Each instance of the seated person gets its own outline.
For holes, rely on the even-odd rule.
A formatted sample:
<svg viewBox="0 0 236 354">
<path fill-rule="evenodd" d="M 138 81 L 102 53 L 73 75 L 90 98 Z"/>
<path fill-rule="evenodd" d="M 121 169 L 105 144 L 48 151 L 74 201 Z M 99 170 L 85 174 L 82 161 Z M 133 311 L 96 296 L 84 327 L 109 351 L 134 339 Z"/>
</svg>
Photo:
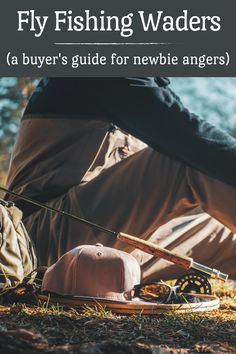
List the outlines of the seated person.
<svg viewBox="0 0 236 354">
<path fill-rule="evenodd" d="M 40 83 L 31 98 L 22 119 L 19 133 L 12 156 L 8 179 L 8 187 L 15 192 L 28 196 L 58 209 L 66 211 L 110 229 L 125 232 L 156 243 L 171 250 L 193 257 L 196 261 L 221 270 L 236 279 L 235 255 L 236 247 L 236 142 L 234 138 L 188 111 L 169 87 L 169 79 L 163 78 L 44 78 Z M 142 266 L 143 278 L 147 281 L 159 278 L 176 277 L 182 270 L 168 262 L 151 256 L 133 248 L 101 232 L 96 231 L 69 218 L 38 208 L 20 200 L 14 200 L 24 213 L 24 223 L 35 244 L 40 265 L 51 265 L 64 253 L 78 245 L 100 243 L 132 253 Z"/>
</svg>

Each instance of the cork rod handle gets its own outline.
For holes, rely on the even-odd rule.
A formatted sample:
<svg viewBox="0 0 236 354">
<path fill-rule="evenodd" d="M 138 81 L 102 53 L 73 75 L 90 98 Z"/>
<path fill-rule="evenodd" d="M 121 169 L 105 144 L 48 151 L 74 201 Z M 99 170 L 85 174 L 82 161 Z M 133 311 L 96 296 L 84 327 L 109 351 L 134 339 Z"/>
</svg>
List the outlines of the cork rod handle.
<svg viewBox="0 0 236 354">
<path fill-rule="evenodd" d="M 162 258 L 171 262 L 185 269 L 189 269 L 191 268 L 193 263 L 193 259 L 189 257 L 185 256 L 181 256 L 175 253 L 160 247 L 155 244 L 151 242 L 147 241 L 141 239 L 122 232 L 120 232 L 117 236 L 118 239 L 123 242 L 141 250 L 146 253 L 154 255 L 154 256 Z"/>
</svg>

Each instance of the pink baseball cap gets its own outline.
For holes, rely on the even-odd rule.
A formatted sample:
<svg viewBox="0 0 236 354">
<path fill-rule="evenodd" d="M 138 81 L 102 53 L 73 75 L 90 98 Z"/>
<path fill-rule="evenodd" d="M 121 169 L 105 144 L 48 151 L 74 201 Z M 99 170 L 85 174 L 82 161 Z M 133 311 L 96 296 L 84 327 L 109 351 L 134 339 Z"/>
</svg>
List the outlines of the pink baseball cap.
<svg viewBox="0 0 236 354">
<path fill-rule="evenodd" d="M 49 267 L 45 273 L 42 284 L 42 291 L 47 291 L 61 295 L 80 296 L 87 296 L 95 298 L 102 298 L 117 301 L 124 301 L 131 300 L 130 291 L 134 285 L 140 283 L 141 275 L 140 267 L 136 259 L 131 255 L 122 251 L 108 247 L 104 247 L 100 244 L 94 245 L 85 245 L 74 248 L 65 254 L 53 265 Z"/>
</svg>

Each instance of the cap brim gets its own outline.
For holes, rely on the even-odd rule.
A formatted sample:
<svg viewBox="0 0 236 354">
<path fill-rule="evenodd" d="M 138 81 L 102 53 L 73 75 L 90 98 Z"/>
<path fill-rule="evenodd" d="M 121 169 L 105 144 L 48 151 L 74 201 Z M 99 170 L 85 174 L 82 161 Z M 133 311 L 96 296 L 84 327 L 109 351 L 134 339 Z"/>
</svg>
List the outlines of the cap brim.
<svg viewBox="0 0 236 354">
<path fill-rule="evenodd" d="M 140 301 L 135 299 L 131 301 L 116 301 L 103 298 L 83 296 L 61 296 L 38 294 L 38 298 L 42 301 L 52 304 L 59 304 L 66 307 L 72 307 L 82 311 L 86 306 L 94 308 L 103 307 L 107 310 L 115 313 L 128 314 L 158 314 L 174 310 L 179 313 L 193 312 L 208 311 L 214 310 L 219 308 L 220 303 L 219 299 L 215 296 L 211 295 L 205 295 L 199 294 L 191 295 L 199 298 L 202 302 L 192 303 L 170 304 L 150 303 L 152 302 Z"/>
</svg>

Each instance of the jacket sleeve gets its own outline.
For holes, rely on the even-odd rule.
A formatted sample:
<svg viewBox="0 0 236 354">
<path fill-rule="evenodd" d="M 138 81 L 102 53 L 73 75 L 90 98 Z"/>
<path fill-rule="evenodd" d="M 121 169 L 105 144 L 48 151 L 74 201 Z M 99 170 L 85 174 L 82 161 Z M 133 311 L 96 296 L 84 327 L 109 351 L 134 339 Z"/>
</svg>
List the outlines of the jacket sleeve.
<svg viewBox="0 0 236 354">
<path fill-rule="evenodd" d="M 96 90 L 97 104 L 102 106 L 113 123 L 140 139 L 156 150 L 182 162 L 208 175 L 231 185 L 236 186 L 236 141 L 233 137 L 190 112 L 184 107 L 180 100 L 172 91 L 169 87 L 169 80 L 162 78 L 126 78 L 122 79 L 115 79 L 105 80 Z"/>
</svg>

